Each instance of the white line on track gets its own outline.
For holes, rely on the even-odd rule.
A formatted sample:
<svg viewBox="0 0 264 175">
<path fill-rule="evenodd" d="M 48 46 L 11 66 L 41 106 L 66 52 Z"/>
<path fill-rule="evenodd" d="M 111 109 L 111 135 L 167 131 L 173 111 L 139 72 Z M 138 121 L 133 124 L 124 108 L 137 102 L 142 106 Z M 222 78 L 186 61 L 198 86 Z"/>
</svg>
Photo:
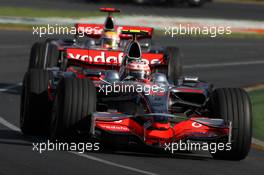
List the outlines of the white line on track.
<svg viewBox="0 0 264 175">
<path fill-rule="evenodd" d="M 113 161 L 108 161 L 97 157 L 86 154 L 77 153 L 77 152 L 68 151 L 68 153 L 71 153 L 80 157 L 82 157 L 91 160 L 108 165 L 113 166 L 115 167 L 124 169 L 138 173 L 148 175 L 158 175 L 158 174 L 151 172 L 139 169 L 124 165 L 112 162 Z M 14 131 L 21 132 L 20 128 L 19 128 L 6 120 L 2 117 L 0 115 L 0 123 L 10 129 Z"/>
<path fill-rule="evenodd" d="M 185 69 L 202 68 L 210 68 L 221 67 L 238 66 L 256 65 L 260 64 L 264 64 L 264 60 L 257 60 L 255 61 L 250 61 L 236 62 L 232 62 L 218 63 L 202 64 L 186 65 L 182 67 Z M 22 82 L 20 82 L 20 83 L 2 88 L 0 88 L 0 92 L 5 92 L 10 90 L 11 89 L 18 87 L 22 85 Z"/>
<path fill-rule="evenodd" d="M 2 117 L 0 115 L 0 123 L 10 129 L 14 131 L 20 132 L 21 131 L 20 128 L 19 128 L 6 120 Z"/>
<path fill-rule="evenodd" d="M 236 62 L 232 62 L 220 63 L 204 64 L 186 65 L 182 67 L 186 69 L 199 68 L 210 68 L 221 67 L 236 66 L 242 66 L 251 65 L 264 64 L 264 60 L 260 60 L 258 61 L 252 61 Z"/>
<path fill-rule="evenodd" d="M 18 83 L 14 85 L 7 86 L 3 88 L 0 88 L 0 92 L 5 92 L 10 90 L 11 89 L 18 87 L 22 85 L 22 82 L 21 82 L 19 83 Z"/>
<path fill-rule="evenodd" d="M 92 160 L 102 163 L 113 166 L 129 170 L 139 173 L 149 175 L 157 175 L 157 174 L 152 172 L 146 171 L 131 167 L 119 164 L 112 162 L 102 159 L 92 156 L 85 154 L 83 154 L 75 152 L 70 152 L 72 153 L 79 156 L 90 159 L 91 160 Z"/>
<path fill-rule="evenodd" d="M 206 64 L 202 64 L 186 65 L 182 67 L 185 69 L 202 68 L 210 68 L 221 67 L 238 66 L 256 65 L 260 64 L 264 64 L 264 60 L 259 60 L 255 61 L 251 61 L 237 62 L 233 62 L 217 63 Z M 0 92 L 5 92 L 10 90 L 11 89 L 18 87 L 22 85 L 22 82 L 21 82 L 19 83 L 18 83 L 14 85 L 7 86 L 3 88 L 0 88 Z"/>
<path fill-rule="evenodd" d="M 0 45 L 0 49 L 16 49 L 25 48 L 29 48 L 32 46 L 28 45 Z"/>
</svg>

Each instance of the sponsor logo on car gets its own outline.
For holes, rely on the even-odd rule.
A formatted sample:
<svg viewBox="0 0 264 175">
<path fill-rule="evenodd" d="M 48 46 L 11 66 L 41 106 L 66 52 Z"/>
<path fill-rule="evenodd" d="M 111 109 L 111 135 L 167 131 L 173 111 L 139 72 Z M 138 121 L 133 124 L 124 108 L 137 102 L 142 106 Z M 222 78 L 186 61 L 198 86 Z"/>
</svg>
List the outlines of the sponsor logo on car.
<svg viewBox="0 0 264 175">
<path fill-rule="evenodd" d="M 128 127 L 124 126 L 111 125 L 99 124 L 99 127 L 103 128 L 107 130 L 112 130 L 116 131 L 129 132 L 130 131 Z"/>
<path fill-rule="evenodd" d="M 94 50 L 83 49 L 67 49 L 67 57 L 70 59 L 74 59 L 83 61 L 88 63 L 107 64 L 115 64 L 120 65 L 122 61 L 124 54 L 123 52 L 115 51 Z M 146 53 L 142 54 L 142 60 L 146 62 L 148 64 L 159 64 L 162 62 L 163 58 L 163 54 L 155 54 Z"/>
</svg>

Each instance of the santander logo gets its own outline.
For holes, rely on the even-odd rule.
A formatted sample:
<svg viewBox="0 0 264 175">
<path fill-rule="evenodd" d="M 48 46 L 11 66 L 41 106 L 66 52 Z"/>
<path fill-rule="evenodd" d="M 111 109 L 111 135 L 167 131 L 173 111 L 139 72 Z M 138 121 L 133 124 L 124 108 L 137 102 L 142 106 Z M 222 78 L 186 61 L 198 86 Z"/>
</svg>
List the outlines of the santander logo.
<svg viewBox="0 0 264 175">
<path fill-rule="evenodd" d="M 100 64 L 116 64 L 120 65 L 122 61 L 124 54 L 123 52 L 113 51 L 94 50 L 80 49 L 67 49 L 67 58 L 72 59 L 80 60 L 85 62 L 93 64 L 93 63 Z M 163 59 L 163 55 L 161 54 L 150 54 L 146 53 L 148 54 L 143 54 L 144 59 L 141 60 L 145 61 L 148 64 L 160 64 L 161 60 Z"/>
</svg>

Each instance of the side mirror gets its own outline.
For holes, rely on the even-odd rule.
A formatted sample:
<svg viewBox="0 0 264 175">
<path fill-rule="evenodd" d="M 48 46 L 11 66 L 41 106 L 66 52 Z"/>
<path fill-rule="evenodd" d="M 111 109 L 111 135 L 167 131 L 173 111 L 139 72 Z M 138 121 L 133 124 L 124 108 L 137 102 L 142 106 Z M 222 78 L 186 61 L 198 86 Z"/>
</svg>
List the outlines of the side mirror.
<svg viewBox="0 0 264 175">
<path fill-rule="evenodd" d="M 83 71 L 85 76 L 90 77 L 99 77 L 97 78 L 101 77 L 102 74 L 101 71 L 95 70 L 86 69 Z"/>
<path fill-rule="evenodd" d="M 140 43 L 141 48 L 149 49 L 148 48 L 150 47 L 150 43 Z"/>
</svg>

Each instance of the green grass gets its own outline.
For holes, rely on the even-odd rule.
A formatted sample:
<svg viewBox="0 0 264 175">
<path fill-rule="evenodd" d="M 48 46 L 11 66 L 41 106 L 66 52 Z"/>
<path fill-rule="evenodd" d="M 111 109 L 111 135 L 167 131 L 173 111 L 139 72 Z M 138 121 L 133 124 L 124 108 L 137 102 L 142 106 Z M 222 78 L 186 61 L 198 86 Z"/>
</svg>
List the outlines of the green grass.
<svg viewBox="0 0 264 175">
<path fill-rule="evenodd" d="M 95 16 L 105 16 L 105 14 L 98 11 L 99 12 L 83 12 L 79 11 L 59 10 L 40 9 L 30 8 L 9 7 L 0 7 L 0 16 L 27 17 L 58 17 L 77 18 Z M 230 35 L 219 35 L 216 37 L 225 38 L 264 38 L 264 34 L 248 33 L 233 33 Z M 33 25 L 25 24 L 0 24 L 0 29 L 11 30 L 32 30 Z M 179 35 L 174 37 L 203 37 L 207 38 L 211 36 L 208 35 Z M 155 30 L 155 34 L 159 36 L 165 36 L 164 31 L 162 30 Z M 116 14 L 120 17 L 121 15 Z"/>
<path fill-rule="evenodd" d="M 264 90 L 258 90 L 250 92 L 250 96 L 252 101 L 253 109 L 253 136 L 258 139 L 264 141 Z"/>
<path fill-rule="evenodd" d="M 10 16 L 29 17 L 63 17 L 76 18 L 94 16 L 104 16 L 105 14 L 98 11 L 99 12 L 85 12 L 70 10 L 55 10 L 30 8 L 11 7 L 0 7 L 0 16 Z"/>
<path fill-rule="evenodd" d="M 256 38 L 264 38 L 264 34 L 258 33 L 248 33 L 236 32 L 232 32 L 232 34 L 228 35 L 218 35 L 214 38 L 241 38 L 239 39 L 244 38 L 251 38 L 249 39 Z M 197 34 L 199 35 L 176 35 L 173 37 L 178 38 L 196 38 L 194 37 L 199 38 L 210 38 L 215 39 L 209 36 L 211 35 L 205 35 L 199 34 L 201 35 Z M 163 30 L 155 30 L 154 34 L 158 36 L 171 37 L 170 35 L 165 35 L 165 31 Z"/>
<path fill-rule="evenodd" d="M 21 24 L 11 24 L 7 23 L 5 24 L 0 24 L 0 30 L 24 30 L 33 31 L 33 29 L 31 28 L 38 26 L 46 26 L 44 25 L 39 25 Z M 251 38 L 264 38 L 264 34 L 246 33 L 233 33 L 230 35 L 220 35 L 215 38 Z M 208 38 L 211 36 L 207 35 L 180 35 L 178 36 L 174 36 L 178 38 L 184 37 L 195 38 Z M 158 36 L 171 37 L 167 35 L 165 35 L 163 30 L 155 30 L 155 35 Z M 70 27 L 72 26 L 67 26 Z"/>
<path fill-rule="evenodd" d="M 0 29 L 3 30 L 3 29 L 6 30 L 33 30 L 32 27 L 33 27 L 32 25 L 20 24 L 12 24 L 7 23 L 3 24 L 0 24 Z"/>
<path fill-rule="evenodd" d="M 231 2 L 236 3 L 248 3 L 251 4 L 249 3 L 258 4 L 264 4 L 264 0 L 213 0 L 216 2 L 229 2 L 233 3 Z"/>
</svg>

